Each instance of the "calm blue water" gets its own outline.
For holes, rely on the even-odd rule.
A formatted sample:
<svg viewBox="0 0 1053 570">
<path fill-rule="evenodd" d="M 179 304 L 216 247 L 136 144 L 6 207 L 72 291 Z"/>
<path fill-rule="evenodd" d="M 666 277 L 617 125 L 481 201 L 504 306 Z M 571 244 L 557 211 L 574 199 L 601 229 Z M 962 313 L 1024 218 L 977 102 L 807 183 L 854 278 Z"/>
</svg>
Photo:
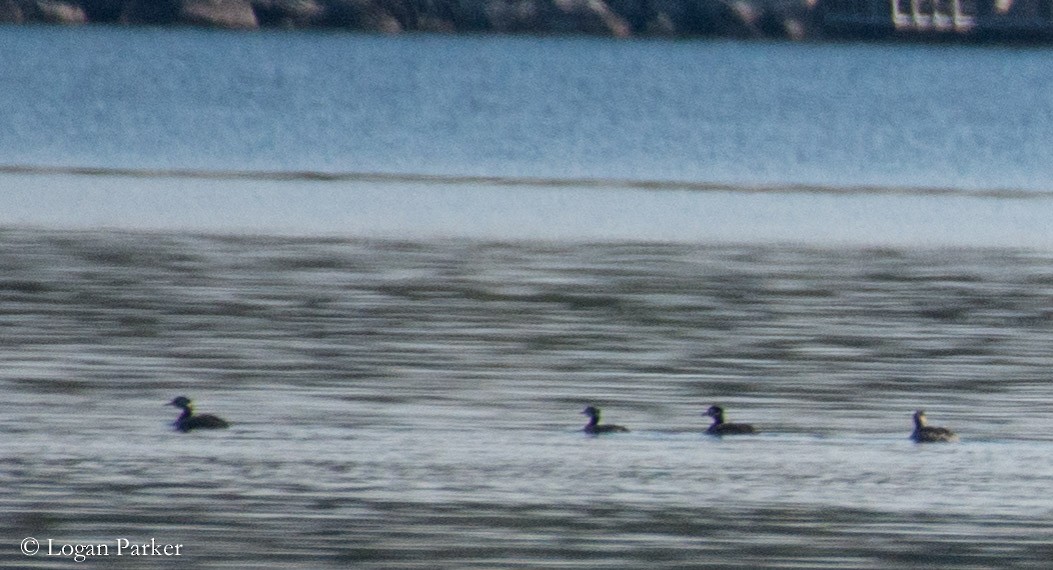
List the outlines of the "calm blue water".
<svg viewBox="0 0 1053 570">
<path fill-rule="evenodd" d="M 632 41 L 561 38 L 511 38 L 278 33 L 239 34 L 187 30 L 7 28 L 0 29 L 5 48 L 0 83 L 6 102 L 0 110 L 0 166 L 120 168 L 143 174 L 136 178 L 4 174 L 0 222 L 30 227 L 162 229 L 435 238 L 722 241 L 1050 247 L 1053 116 L 1053 68 L 1050 50 L 898 45 Z M 335 172 L 338 180 L 257 180 L 245 182 L 156 177 L 149 169 L 306 175 Z M 380 182 L 365 175 L 376 173 L 397 176 Z"/>
<path fill-rule="evenodd" d="M 494 175 L 566 178 L 619 178 L 705 182 L 1048 189 L 1053 176 L 1053 52 L 1045 50 L 878 45 L 709 42 L 627 42 L 597 39 L 451 37 L 439 36 L 382 37 L 339 34 L 263 33 L 244 35 L 217 32 L 109 29 L 48 29 L 11 27 L 0 30 L 5 48 L 0 83 L 6 101 L 0 113 L 0 153 L 5 163 L 53 165 Z"/>
<path fill-rule="evenodd" d="M 1050 154 L 1053 65 L 1046 49 L 414 36 L 0 27 L 0 392 L 0 568 L 69 568 L 75 547 L 108 546 L 80 566 L 254 568 L 1043 568 L 1052 554 L 1053 312 L 1053 195 Z M 223 432 L 177 434 L 165 403 L 181 393 L 234 424 Z M 700 412 L 715 402 L 762 430 L 754 439 L 709 441 Z M 906 439 L 915 408 L 962 435 L 955 446 L 915 446 Z M 586 403 L 634 431 L 612 438 L 587 438 L 580 432 Z M 181 557 L 116 555 L 121 541 L 182 545 Z M 43 545 L 27 557 L 16 545 Z"/>
</svg>

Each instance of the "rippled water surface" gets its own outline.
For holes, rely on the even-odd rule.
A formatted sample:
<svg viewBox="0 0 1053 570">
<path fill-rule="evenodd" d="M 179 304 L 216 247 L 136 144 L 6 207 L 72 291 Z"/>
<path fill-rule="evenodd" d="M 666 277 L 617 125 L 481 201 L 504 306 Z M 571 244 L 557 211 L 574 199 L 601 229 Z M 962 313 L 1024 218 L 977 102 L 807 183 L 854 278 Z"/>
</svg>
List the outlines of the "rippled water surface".
<svg viewBox="0 0 1053 570">
<path fill-rule="evenodd" d="M 109 543 L 111 556 L 86 560 L 84 566 L 161 567 L 579 568 L 780 567 L 1044 567 L 1053 555 L 1050 355 L 1053 344 L 1053 260 L 1049 253 L 1001 249 L 886 249 L 762 246 L 304 239 L 106 232 L 0 232 L 0 379 L 5 401 L 0 419 L 0 505 L 5 567 L 69 567 L 72 556 L 47 555 L 47 545 Z M 182 434 L 170 430 L 175 411 L 163 405 L 179 393 L 234 423 L 229 431 Z M 715 440 L 703 436 L 703 409 L 721 402 L 733 420 L 753 422 L 764 433 L 754 438 Z M 932 421 L 959 431 L 960 445 L 916 446 L 907 441 L 912 410 L 924 407 Z M 183 545 L 180 558 L 114 556 L 117 538 Z M 631 427 L 630 434 L 590 439 L 580 432 L 583 405 L 602 406 L 605 420 Z M 29 536 L 45 544 L 33 558 L 18 554 L 16 543 Z"/>
<path fill-rule="evenodd" d="M 1053 557 L 1053 412 L 1049 379 L 1053 338 L 1052 77 L 1049 50 L 976 47 L 411 36 L 13 27 L 0 29 L 6 58 L 0 72 L 0 279 L 0 566 L 7 568 L 590 568 L 1046 568 Z M 182 393 L 234 425 L 226 431 L 176 434 L 169 400 Z M 714 402 L 763 431 L 753 438 L 709 440 L 701 412 Z M 915 446 L 906 439 L 915 408 L 962 434 L 960 445 Z M 632 433 L 591 439 L 580 431 L 588 403 Z M 180 555 L 130 556 L 131 544 L 181 545 Z M 78 564 L 73 557 L 94 545 L 109 547 Z"/>
</svg>

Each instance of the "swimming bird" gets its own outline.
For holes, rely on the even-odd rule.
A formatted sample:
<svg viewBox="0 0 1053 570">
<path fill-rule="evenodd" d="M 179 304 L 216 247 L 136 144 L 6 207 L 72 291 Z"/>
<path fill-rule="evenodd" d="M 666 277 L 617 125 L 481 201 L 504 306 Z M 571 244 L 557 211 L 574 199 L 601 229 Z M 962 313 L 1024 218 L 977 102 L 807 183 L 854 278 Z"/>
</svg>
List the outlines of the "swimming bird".
<svg viewBox="0 0 1053 570">
<path fill-rule="evenodd" d="M 182 413 L 174 423 L 175 429 L 181 432 L 187 432 L 193 429 L 216 429 L 229 427 L 229 423 L 219 417 L 209 414 L 193 415 L 191 400 L 184 396 L 178 396 L 166 405 L 174 406 L 182 409 Z"/>
<path fill-rule="evenodd" d="M 959 440 L 958 435 L 946 428 L 927 425 L 927 419 L 924 410 L 918 410 L 913 414 L 914 430 L 910 437 L 915 443 L 938 442 L 954 442 Z"/>
<path fill-rule="evenodd" d="M 583 429 L 586 434 L 593 435 L 612 433 L 624 433 L 630 431 L 623 426 L 610 424 L 603 425 L 599 425 L 600 415 L 600 409 L 590 405 L 583 410 L 582 414 L 589 416 L 589 421 Z"/>
<path fill-rule="evenodd" d="M 713 418 L 713 422 L 705 433 L 709 435 L 721 436 L 726 435 L 736 435 L 753 434 L 757 433 L 755 429 L 752 425 L 740 423 L 726 423 L 724 417 L 724 410 L 719 406 L 713 405 L 702 415 Z"/>
</svg>

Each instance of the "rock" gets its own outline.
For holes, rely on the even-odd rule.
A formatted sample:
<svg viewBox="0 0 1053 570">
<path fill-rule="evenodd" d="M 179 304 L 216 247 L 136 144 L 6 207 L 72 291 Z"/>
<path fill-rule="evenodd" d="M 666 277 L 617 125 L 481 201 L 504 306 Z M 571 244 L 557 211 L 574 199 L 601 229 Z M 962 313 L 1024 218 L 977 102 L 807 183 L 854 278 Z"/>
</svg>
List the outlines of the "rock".
<svg viewBox="0 0 1053 570">
<path fill-rule="evenodd" d="M 451 0 L 443 4 L 444 12 L 440 17 L 445 16 L 450 21 L 457 31 L 468 32 L 477 32 L 492 31 L 490 20 L 487 13 L 487 0 Z"/>
<path fill-rule="evenodd" d="M 167 25 L 175 22 L 180 9 L 180 2 L 176 0 L 127 0 L 117 21 L 124 24 L 159 25 Z"/>
<path fill-rule="evenodd" d="M 120 17 L 125 0 L 79 0 L 78 4 L 82 7 L 89 21 L 95 23 L 116 23 Z"/>
<path fill-rule="evenodd" d="M 403 29 L 408 30 L 413 30 L 420 29 L 419 17 L 422 12 L 422 7 L 427 6 L 430 2 L 419 2 L 416 0 L 377 0 L 380 5 L 399 22 Z"/>
<path fill-rule="evenodd" d="M 235 29 L 258 29 L 259 24 L 252 6 L 248 0 L 184 0 L 177 14 L 177 21 L 191 25 Z"/>
<path fill-rule="evenodd" d="M 644 28 L 644 33 L 651 36 L 674 37 L 678 35 L 677 27 L 668 13 L 664 12 L 660 12 L 649 17 Z"/>
<path fill-rule="evenodd" d="M 491 30 L 499 32 L 524 33 L 567 34 L 582 33 L 587 34 L 623 37 L 631 34 L 631 26 L 602 0 L 488 0 L 485 11 Z"/>
<path fill-rule="evenodd" d="M 44 23 L 57 24 L 83 24 L 88 22 L 87 16 L 83 9 L 79 6 L 63 2 L 47 0 L 42 0 L 37 2 L 36 19 Z"/>
<path fill-rule="evenodd" d="M 22 23 L 24 20 L 24 15 L 19 5 L 13 0 L 0 0 L 0 23 Z"/>
<path fill-rule="evenodd" d="M 322 20 L 326 10 L 317 0 L 253 0 L 252 6 L 260 26 L 287 28 L 302 28 L 309 27 Z"/>
<path fill-rule="evenodd" d="M 533 30 L 540 30 L 539 23 L 541 11 L 538 0 L 486 0 L 485 13 L 491 30 L 498 32 L 523 32 Z"/>
<path fill-rule="evenodd" d="M 628 23 L 612 11 L 608 5 L 602 0 L 554 0 L 555 11 L 550 12 L 550 20 L 549 25 L 550 31 L 560 32 L 581 33 L 597 35 L 607 35 L 617 37 L 627 37 L 630 33 L 631 29 Z"/>
<path fill-rule="evenodd" d="M 726 22 L 726 29 L 720 31 L 721 35 L 730 35 L 736 37 L 757 37 L 765 35 L 759 26 L 764 10 L 754 2 L 747 0 L 734 0 L 730 5 L 732 17 L 730 22 Z"/>
<path fill-rule="evenodd" d="M 684 36 L 756 37 L 762 34 L 757 27 L 758 10 L 751 3 L 744 0 L 654 0 L 651 5 L 652 13 L 647 27 L 665 35 Z"/>
<path fill-rule="evenodd" d="M 764 0 L 760 5 L 764 11 L 757 24 L 765 36 L 783 39 L 801 40 L 814 36 L 819 32 L 811 27 L 814 23 L 814 19 L 810 15 L 815 7 L 815 0 Z"/>
<path fill-rule="evenodd" d="M 610 9 L 622 19 L 629 27 L 632 34 L 637 35 L 646 31 L 648 24 L 650 12 L 649 8 L 650 2 L 647 0 L 605 0 Z"/>
<path fill-rule="evenodd" d="M 371 0 L 330 0 L 324 19 L 324 23 L 329 26 L 359 30 L 387 33 L 398 33 L 404 29 L 402 24 L 380 4 Z"/>
<path fill-rule="evenodd" d="M 128 24 L 162 25 L 179 24 L 240 29 L 254 29 L 258 27 L 258 21 L 249 0 L 127 0 L 117 21 Z"/>
<path fill-rule="evenodd" d="M 642 35 L 677 37 L 692 36 L 806 38 L 818 33 L 817 0 L 0 0 L 0 22 L 41 22 L 70 24 L 90 22 L 154 25 L 188 25 L 240 29 L 267 27 L 294 28 L 332 27 L 369 32 L 392 33 L 414 30 L 445 33 L 490 32 L 494 33 L 583 34 L 623 37 Z"/>
<path fill-rule="evenodd" d="M 668 36 L 700 35 L 706 24 L 702 22 L 696 2 L 680 0 L 652 0 L 648 19 L 647 28 L 650 32 Z"/>
</svg>

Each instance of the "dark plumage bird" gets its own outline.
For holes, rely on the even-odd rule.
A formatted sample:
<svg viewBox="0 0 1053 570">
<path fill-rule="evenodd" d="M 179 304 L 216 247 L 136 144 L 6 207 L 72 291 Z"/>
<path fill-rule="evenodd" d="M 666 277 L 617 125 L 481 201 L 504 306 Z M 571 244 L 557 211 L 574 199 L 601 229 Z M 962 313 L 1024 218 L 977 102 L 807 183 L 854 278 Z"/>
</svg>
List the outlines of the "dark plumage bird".
<svg viewBox="0 0 1053 570">
<path fill-rule="evenodd" d="M 959 440 L 958 436 L 953 432 L 946 428 L 934 426 L 928 426 L 926 416 L 924 410 L 918 410 L 913 414 L 914 430 L 910 437 L 915 443 L 938 442 L 954 442 Z"/>
<path fill-rule="evenodd" d="M 719 406 L 713 405 L 702 415 L 713 418 L 713 422 L 706 431 L 706 434 L 715 436 L 753 434 L 757 433 L 755 429 L 752 425 L 740 423 L 726 423 L 724 417 L 724 410 Z"/>
<path fill-rule="evenodd" d="M 209 414 L 194 415 L 192 409 L 192 404 L 190 399 L 184 396 L 178 396 L 166 405 L 174 406 L 182 409 L 182 413 L 173 425 L 179 431 L 184 433 L 194 429 L 217 429 L 229 427 L 229 423 L 219 417 Z"/>
<path fill-rule="evenodd" d="M 610 424 L 602 425 L 599 424 L 600 418 L 600 412 L 599 408 L 592 406 L 588 406 L 581 413 L 589 417 L 589 421 L 583 429 L 586 434 L 595 435 L 611 433 L 623 433 L 630 431 L 623 426 Z"/>
</svg>

